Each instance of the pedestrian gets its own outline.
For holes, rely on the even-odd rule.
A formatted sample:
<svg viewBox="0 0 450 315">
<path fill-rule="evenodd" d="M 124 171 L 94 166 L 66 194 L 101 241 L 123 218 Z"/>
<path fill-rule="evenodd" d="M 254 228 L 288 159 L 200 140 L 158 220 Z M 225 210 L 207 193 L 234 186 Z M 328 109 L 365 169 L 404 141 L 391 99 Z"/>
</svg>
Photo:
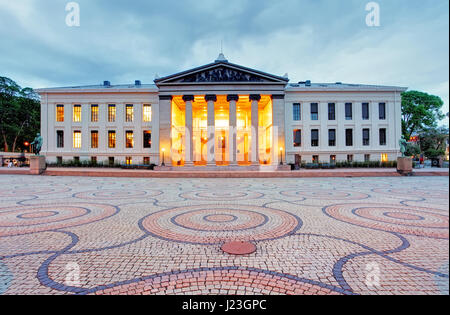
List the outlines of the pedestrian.
<svg viewBox="0 0 450 315">
<path fill-rule="evenodd" d="M 9 161 L 8 166 L 8 168 L 12 168 L 13 166 L 13 162 L 11 161 Z"/>
</svg>

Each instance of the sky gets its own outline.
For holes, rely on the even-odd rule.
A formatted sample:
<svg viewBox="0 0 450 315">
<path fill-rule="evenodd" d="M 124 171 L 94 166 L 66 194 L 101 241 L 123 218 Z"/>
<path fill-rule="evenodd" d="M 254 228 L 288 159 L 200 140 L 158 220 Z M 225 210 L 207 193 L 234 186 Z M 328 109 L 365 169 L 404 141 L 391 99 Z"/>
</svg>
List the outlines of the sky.
<svg viewBox="0 0 450 315">
<path fill-rule="evenodd" d="M 106 80 L 118 85 L 140 80 L 144 83 L 152 83 L 156 75 L 164 76 L 213 62 L 221 51 L 221 46 L 226 57 L 231 62 L 281 76 L 288 72 L 291 82 L 310 80 L 319 83 L 338 82 L 402 86 L 440 96 L 444 101 L 443 113 L 449 112 L 449 0 L 378 0 L 380 26 L 368 26 L 366 22 L 368 0 L 133 0 L 78 0 L 80 26 L 68 26 L 66 6 L 70 1 L 62 0 L 0 0 L 0 76 L 8 76 L 20 85 L 35 88 L 98 84 Z M 441 123 L 448 125 L 447 119 Z"/>
</svg>

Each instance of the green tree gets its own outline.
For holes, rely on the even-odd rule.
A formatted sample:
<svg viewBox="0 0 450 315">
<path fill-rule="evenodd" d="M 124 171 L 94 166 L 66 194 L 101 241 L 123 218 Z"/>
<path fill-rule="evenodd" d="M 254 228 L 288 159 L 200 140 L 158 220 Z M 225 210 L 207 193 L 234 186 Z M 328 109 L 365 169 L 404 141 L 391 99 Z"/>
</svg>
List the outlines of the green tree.
<svg viewBox="0 0 450 315">
<path fill-rule="evenodd" d="M 4 151 L 7 152 L 11 149 L 13 152 L 24 149 L 24 142 L 32 140 L 40 128 L 40 104 L 38 95 L 30 88 L 22 88 L 11 79 L 4 77 L 0 77 L 0 130 L 1 136 L 0 143 Z"/>
<path fill-rule="evenodd" d="M 446 145 L 446 141 L 449 136 L 449 130 L 444 127 L 429 129 L 420 134 L 420 146 L 421 150 L 427 158 L 438 158 L 445 155 Z"/>
<path fill-rule="evenodd" d="M 414 156 L 416 156 L 420 154 L 421 152 L 420 146 L 418 144 L 408 143 L 407 146 L 405 154 L 405 156 L 409 157 Z"/>
<path fill-rule="evenodd" d="M 426 129 L 436 128 L 439 121 L 445 117 L 440 111 L 444 103 L 440 97 L 417 91 L 409 91 L 402 93 L 402 131 L 405 139 L 410 139 L 411 135 Z"/>
</svg>

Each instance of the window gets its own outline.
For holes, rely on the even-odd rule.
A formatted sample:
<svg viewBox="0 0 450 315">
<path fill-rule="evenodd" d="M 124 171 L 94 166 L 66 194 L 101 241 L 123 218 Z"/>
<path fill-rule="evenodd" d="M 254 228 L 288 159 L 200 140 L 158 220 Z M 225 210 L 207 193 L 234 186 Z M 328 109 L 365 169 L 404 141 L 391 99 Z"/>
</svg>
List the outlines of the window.
<svg viewBox="0 0 450 315">
<path fill-rule="evenodd" d="M 294 147 L 301 147 L 301 130 L 294 130 Z"/>
<path fill-rule="evenodd" d="M 318 129 L 315 129 L 311 130 L 311 146 L 314 147 L 318 147 L 319 145 L 319 131 Z"/>
<path fill-rule="evenodd" d="M 314 155 L 312 158 L 312 162 L 315 164 L 318 164 L 319 162 L 319 156 L 318 155 Z"/>
<path fill-rule="evenodd" d="M 150 165 L 150 157 L 144 157 L 143 160 L 143 164 L 146 165 Z"/>
<path fill-rule="evenodd" d="M 370 144 L 370 129 L 363 129 L 363 146 L 369 146 Z"/>
<path fill-rule="evenodd" d="M 352 163 L 353 161 L 354 160 L 353 155 L 347 155 L 347 162 Z"/>
<path fill-rule="evenodd" d="M 64 122 L 64 105 L 57 105 L 56 108 L 56 121 L 59 122 Z"/>
<path fill-rule="evenodd" d="M 330 158 L 330 163 L 332 164 L 336 163 L 336 155 L 331 155 Z"/>
<path fill-rule="evenodd" d="M 109 131 L 108 134 L 108 147 L 111 148 L 115 148 L 116 146 L 116 132 L 114 131 Z"/>
<path fill-rule="evenodd" d="M 370 162 L 371 155 L 369 154 L 365 154 L 364 159 L 365 162 Z"/>
<path fill-rule="evenodd" d="M 57 133 L 57 148 L 64 148 L 64 131 L 60 130 L 58 130 Z"/>
<path fill-rule="evenodd" d="M 328 120 L 333 121 L 336 119 L 335 108 L 335 103 L 329 103 L 328 106 Z"/>
<path fill-rule="evenodd" d="M 328 133 L 329 139 L 329 146 L 333 146 L 332 147 L 336 146 L 336 130 L 334 129 L 329 129 Z"/>
<path fill-rule="evenodd" d="M 74 162 L 78 164 L 80 163 L 80 157 L 79 156 L 75 156 L 74 158 Z"/>
<path fill-rule="evenodd" d="M 81 122 L 81 112 L 82 108 L 81 105 L 74 105 L 73 108 L 73 122 Z"/>
<path fill-rule="evenodd" d="M 319 119 L 318 114 L 318 103 L 311 103 L 311 120 L 317 120 Z"/>
<path fill-rule="evenodd" d="M 108 122 L 115 122 L 116 120 L 116 105 L 112 104 L 111 104 L 109 105 L 108 106 Z"/>
<path fill-rule="evenodd" d="M 379 119 L 382 120 L 386 120 L 386 103 L 379 103 Z"/>
<path fill-rule="evenodd" d="M 353 120 L 353 108 L 352 103 L 346 103 L 345 106 L 345 119 L 348 120 Z"/>
<path fill-rule="evenodd" d="M 91 131 L 91 148 L 96 149 L 98 148 L 98 131 Z"/>
<path fill-rule="evenodd" d="M 115 162 L 115 158 L 114 157 L 110 157 L 108 158 L 109 166 L 114 166 Z"/>
<path fill-rule="evenodd" d="M 151 122 L 152 120 L 152 109 L 151 105 L 147 104 L 144 104 L 143 107 L 143 121 L 146 122 Z"/>
<path fill-rule="evenodd" d="M 301 105 L 300 103 L 297 103 L 293 104 L 293 120 L 296 121 L 300 121 L 301 119 Z"/>
<path fill-rule="evenodd" d="M 379 130 L 379 134 L 380 146 L 385 146 L 387 141 L 386 140 L 386 130 L 387 129 L 383 128 Z"/>
<path fill-rule="evenodd" d="M 78 149 L 82 148 L 81 147 L 81 131 L 74 131 L 73 134 L 73 148 Z"/>
<path fill-rule="evenodd" d="M 134 109 L 133 105 L 127 104 L 126 107 L 126 122 L 133 122 L 134 116 Z"/>
<path fill-rule="evenodd" d="M 126 157 L 126 165 L 132 165 L 132 157 Z"/>
<path fill-rule="evenodd" d="M 58 165 L 62 165 L 63 161 L 63 160 L 62 156 L 58 156 L 57 159 L 57 163 Z"/>
<path fill-rule="evenodd" d="M 151 148 L 152 142 L 151 131 L 144 131 L 143 134 L 143 142 L 144 140 L 143 147 L 146 148 Z"/>
<path fill-rule="evenodd" d="M 93 156 L 91 158 L 91 163 L 95 165 L 96 163 L 97 165 L 97 157 Z"/>
<path fill-rule="evenodd" d="M 134 146 L 134 135 L 133 131 L 126 131 L 126 148 L 133 148 Z"/>
<path fill-rule="evenodd" d="M 388 162 L 388 154 L 382 154 L 381 157 L 381 162 Z"/>
<path fill-rule="evenodd" d="M 92 105 L 91 106 L 91 122 L 98 122 L 98 117 L 99 109 L 98 105 L 94 104 Z"/>
<path fill-rule="evenodd" d="M 362 106 L 362 119 L 365 120 L 369 120 L 370 116 L 369 111 L 369 103 L 363 103 Z"/>
<path fill-rule="evenodd" d="M 353 146 L 353 129 L 346 129 L 346 146 Z"/>
</svg>

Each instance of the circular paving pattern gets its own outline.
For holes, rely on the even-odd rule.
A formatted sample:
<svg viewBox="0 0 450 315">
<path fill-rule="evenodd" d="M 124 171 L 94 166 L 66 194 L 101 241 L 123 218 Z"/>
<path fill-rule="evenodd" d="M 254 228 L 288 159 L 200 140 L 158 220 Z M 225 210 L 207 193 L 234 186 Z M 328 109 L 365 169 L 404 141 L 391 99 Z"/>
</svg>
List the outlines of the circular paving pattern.
<svg viewBox="0 0 450 315">
<path fill-rule="evenodd" d="M 369 197 L 369 195 L 363 193 L 357 192 L 349 192 L 336 190 L 330 189 L 332 190 L 295 190 L 281 191 L 280 194 L 284 196 L 291 197 L 310 199 L 329 200 L 358 200 L 365 199 Z"/>
<path fill-rule="evenodd" d="M 72 205 L 60 204 L 44 205 L 22 206 L 9 207 L 5 208 L 0 208 L 0 236 L 4 236 L 19 235 L 40 232 L 81 225 L 90 223 L 101 220 L 116 214 L 119 210 L 114 206 L 99 204 L 87 204 L 81 203 Z"/>
<path fill-rule="evenodd" d="M 387 195 L 399 198 L 422 198 L 429 199 L 427 198 L 436 199 L 447 199 L 448 201 L 449 192 L 441 189 L 430 188 L 426 185 L 422 188 L 413 189 L 405 188 L 377 188 L 372 190 L 372 191 L 383 195 Z"/>
<path fill-rule="evenodd" d="M 15 189 L 7 190 L 9 189 L 4 189 L 0 191 L 0 197 L 14 197 L 18 198 L 19 197 L 39 195 L 43 195 L 58 194 L 62 193 L 69 192 L 71 189 L 63 187 L 31 187 L 29 188 Z"/>
<path fill-rule="evenodd" d="M 73 197 L 81 199 L 93 200 L 130 199 L 134 199 L 150 197 L 154 197 L 162 194 L 162 191 L 154 190 L 147 191 L 110 189 L 111 190 L 102 190 L 90 191 L 78 193 L 73 195 Z"/>
<path fill-rule="evenodd" d="M 378 204 L 369 205 L 365 204 L 344 204 L 330 206 L 324 209 L 324 213 L 335 219 L 360 226 L 390 232 L 436 238 L 448 239 L 449 235 L 449 217 L 432 212 L 436 210 L 427 208 L 398 206 L 394 205 Z"/>
<path fill-rule="evenodd" d="M 248 189 L 252 186 L 250 184 L 246 184 L 239 182 L 222 181 L 220 182 L 207 182 L 193 185 L 194 188 L 209 190 L 213 190 L 218 191 L 230 189 L 232 190 L 239 189 Z"/>
<path fill-rule="evenodd" d="M 265 196 L 261 193 L 253 191 L 236 191 L 226 190 L 224 191 L 197 191 L 184 193 L 179 196 L 190 200 L 205 201 L 230 201 L 241 200 L 256 199 Z"/>
<path fill-rule="evenodd" d="M 219 205 L 200 205 L 175 208 L 154 213 L 148 216 L 142 220 L 142 227 L 154 236 L 165 240 L 185 243 L 200 244 L 216 244 L 231 241 L 259 241 L 280 238 L 293 233 L 301 228 L 302 222 L 300 219 L 292 214 L 279 210 L 264 207 L 240 205 L 227 206 Z"/>
</svg>

